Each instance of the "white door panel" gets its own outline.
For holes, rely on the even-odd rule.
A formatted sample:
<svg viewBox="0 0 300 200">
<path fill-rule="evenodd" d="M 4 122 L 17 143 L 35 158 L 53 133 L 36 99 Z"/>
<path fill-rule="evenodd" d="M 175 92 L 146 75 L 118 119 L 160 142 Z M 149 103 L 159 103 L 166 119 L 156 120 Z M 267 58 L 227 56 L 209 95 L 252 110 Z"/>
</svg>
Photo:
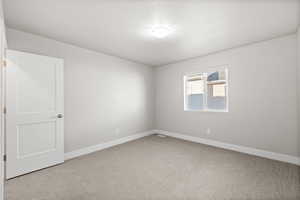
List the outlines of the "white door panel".
<svg viewBox="0 0 300 200">
<path fill-rule="evenodd" d="M 63 118 L 58 118 L 58 114 L 63 114 L 63 60 L 61 59 L 21 52 L 9 50 L 7 52 L 7 61 L 8 65 L 6 70 L 7 76 L 7 113 L 6 117 L 7 121 L 7 178 L 11 178 L 20 175 L 63 162 L 64 158 L 64 145 L 63 122 Z"/>
</svg>

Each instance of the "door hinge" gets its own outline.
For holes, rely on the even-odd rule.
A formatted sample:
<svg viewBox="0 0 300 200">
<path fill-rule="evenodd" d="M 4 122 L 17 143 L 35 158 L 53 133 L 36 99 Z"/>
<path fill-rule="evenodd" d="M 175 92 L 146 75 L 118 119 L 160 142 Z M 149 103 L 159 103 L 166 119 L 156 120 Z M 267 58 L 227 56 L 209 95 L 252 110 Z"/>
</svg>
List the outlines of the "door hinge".
<svg viewBox="0 0 300 200">
<path fill-rule="evenodd" d="M 7 113 L 7 109 L 8 108 L 4 107 L 3 112 L 5 115 Z"/>
<path fill-rule="evenodd" d="M 6 68 L 7 64 L 6 59 L 5 61 L 4 59 L 2 64 L 4 68 L 5 66 Z"/>
<path fill-rule="evenodd" d="M 6 162 L 7 160 L 7 155 L 4 155 L 3 157 L 3 161 Z"/>
</svg>

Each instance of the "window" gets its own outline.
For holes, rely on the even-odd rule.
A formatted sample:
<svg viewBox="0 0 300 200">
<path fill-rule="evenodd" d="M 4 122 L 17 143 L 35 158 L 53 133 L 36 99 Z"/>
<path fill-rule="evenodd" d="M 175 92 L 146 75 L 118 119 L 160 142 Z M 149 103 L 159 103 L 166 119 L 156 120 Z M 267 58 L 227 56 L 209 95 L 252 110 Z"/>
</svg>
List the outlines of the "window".
<svg viewBox="0 0 300 200">
<path fill-rule="evenodd" d="M 228 111 L 228 88 L 227 73 L 227 69 L 221 69 L 210 72 L 193 74 L 194 75 L 188 75 L 184 77 L 184 85 L 185 91 L 184 104 L 184 109 L 187 111 L 214 111 L 218 112 L 219 111 L 224 112 Z"/>
</svg>

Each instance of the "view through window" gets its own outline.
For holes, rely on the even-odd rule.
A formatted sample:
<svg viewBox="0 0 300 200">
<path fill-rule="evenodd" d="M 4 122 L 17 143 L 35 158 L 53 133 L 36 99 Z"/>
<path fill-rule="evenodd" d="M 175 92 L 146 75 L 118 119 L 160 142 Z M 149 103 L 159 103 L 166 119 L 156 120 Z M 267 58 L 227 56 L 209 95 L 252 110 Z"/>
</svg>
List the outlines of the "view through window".
<svg viewBox="0 0 300 200">
<path fill-rule="evenodd" d="M 228 111 L 228 92 L 227 69 L 221 69 L 219 70 L 215 70 L 211 72 L 207 72 L 188 75 L 184 77 L 185 97 L 185 110 L 190 111 L 194 111 L 192 110 L 199 111 Z"/>
</svg>

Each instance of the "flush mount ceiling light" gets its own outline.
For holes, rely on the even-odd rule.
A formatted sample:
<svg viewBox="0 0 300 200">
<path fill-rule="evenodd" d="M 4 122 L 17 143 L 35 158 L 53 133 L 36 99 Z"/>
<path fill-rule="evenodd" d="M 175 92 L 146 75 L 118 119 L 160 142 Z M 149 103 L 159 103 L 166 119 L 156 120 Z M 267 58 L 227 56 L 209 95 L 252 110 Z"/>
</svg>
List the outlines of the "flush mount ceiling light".
<svg viewBox="0 0 300 200">
<path fill-rule="evenodd" d="M 155 37 L 158 38 L 164 38 L 173 33 L 174 31 L 175 30 L 171 27 L 167 25 L 155 25 L 150 28 L 150 34 Z"/>
</svg>

